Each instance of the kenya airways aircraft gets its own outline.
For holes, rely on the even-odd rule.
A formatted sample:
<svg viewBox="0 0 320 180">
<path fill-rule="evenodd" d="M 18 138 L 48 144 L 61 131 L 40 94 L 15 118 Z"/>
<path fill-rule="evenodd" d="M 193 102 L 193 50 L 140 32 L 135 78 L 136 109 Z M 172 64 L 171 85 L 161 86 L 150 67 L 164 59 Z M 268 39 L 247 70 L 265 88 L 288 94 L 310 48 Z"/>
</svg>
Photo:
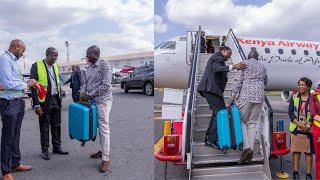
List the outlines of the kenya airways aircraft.
<svg viewBox="0 0 320 180">
<path fill-rule="evenodd" d="M 263 63 L 267 70 L 268 78 L 268 84 L 265 90 L 271 90 L 282 91 L 282 98 L 284 101 L 288 101 L 292 94 L 292 90 L 296 89 L 297 85 L 297 80 L 302 77 L 309 77 L 313 82 L 313 88 L 317 86 L 320 79 L 320 42 L 298 41 L 294 40 L 272 39 L 245 37 L 236 37 L 246 56 L 247 56 L 251 48 L 255 48 L 259 54 L 259 60 Z M 155 87 L 161 87 L 183 89 L 187 88 L 191 59 L 191 53 L 192 43 L 194 40 L 194 34 L 189 34 L 186 36 L 182 36 L 173 38 L 159 45 L 155 50 Z M 223 36 L 209 35 L 205 37 L 211 41 L 216 52 L 221 44 Z M 235 47 L 231 47 L 233 51 L 233 56 L 230 61 L 235 64 L 241 61 L 241 58 L 236 56 L 237 49 Z"/>
</svg>

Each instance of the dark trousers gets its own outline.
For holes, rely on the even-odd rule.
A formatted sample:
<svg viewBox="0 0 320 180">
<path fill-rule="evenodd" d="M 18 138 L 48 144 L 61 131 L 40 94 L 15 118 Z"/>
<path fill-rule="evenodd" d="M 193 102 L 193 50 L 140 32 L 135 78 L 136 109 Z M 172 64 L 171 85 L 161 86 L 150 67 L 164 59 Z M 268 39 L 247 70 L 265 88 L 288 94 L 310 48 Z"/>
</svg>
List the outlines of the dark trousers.
<svg viewBox="0 0 320 180">
<path fill-rule="evenodd" d="M 200 49 L 200 53 L 205 53 L 205 46 L 201 46 Z"/>
<path fill-rule="evenodd" d="M 60 149 L 61 145 L 61 109 L 59 105 L 57 104 L 57 100 L 58 96 L 50 98 L 50 102 L 47 106 L 43 107 L 42 106 L 43 114 L 43 115 L 39 117 L 40 130 L 40 134 L 41 146 L 42 152 L 48 151 L 49 145 L 49 125 L 51 128 L 52 141 L 53 149 Z"/>
<path fill-rule="evenodd" d="M 209 141 L 209 143 L 214 144 L 215 144 L 218 142 L 217 133 L 217 121 L 216 116 L 219 110 L 226 108 L 225 101 L 224 103 L 224 98 L 215 94 L 211 93 L 202 92 L 203 97 L 204 96 L 213 112 L 212 115 L 208 128 L 206 133 L 206 137 L 205 141 Z"/>
<path fill-rule="evenodd" d="M 72 97 L 74 102 L 78 102 L 79 100 L 79 90 L 81 89 L 74 89 L 73 87 L 72 92 Z"/>
<path fill-rule="evenodd" d="M 2 128 L 1 145 L 1 166 L 2 174 L 5 175 L 11 172 L 11 170 L 19 166 L 20 164 L 21 156 L 19 147 L 21 126 L 24 115 L 25 102 L 20 98 L 18 99 L 10 100 L 0 99 L 0 110 L 1 118 L 3 126 Z"/>
</svg>

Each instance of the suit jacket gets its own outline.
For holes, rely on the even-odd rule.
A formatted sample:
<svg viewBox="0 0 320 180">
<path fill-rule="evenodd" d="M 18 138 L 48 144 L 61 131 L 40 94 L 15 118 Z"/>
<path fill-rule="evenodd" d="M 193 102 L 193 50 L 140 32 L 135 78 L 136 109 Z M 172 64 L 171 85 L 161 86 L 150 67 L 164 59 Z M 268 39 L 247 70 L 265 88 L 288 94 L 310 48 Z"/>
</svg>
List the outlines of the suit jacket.
<svg viewBox="0 0 320 180">
<path fill-rule="evenodd" d="M 81 74 L 79 73 L 82 73 L 78 70 L 77 70 L 73 72 L 72 71 L 71 79 L 70 88 L 77 90 L 77 91 L 80 90 L 81 84 Z"/>
<path fill-rule="evenodd" d="M 48 108 L 48 107 L 50 104 L 50 99 L 52 99 L 47 97 L 51 96 L 51 84 L 48 72 L 47 66 L 44 67 L 46 67 L 47 75 L 48 85 L 47 90 L 47 94 L 44 103 L 40 103 L 38 98 L 38 94 L 36 88 L 33 87 L 31 90 L 32 94 L 33 105 L 39 105 L 43 108 Z M 30 78 L 38 81 L 37 64 L 35 63 L 33 63 L 30 72 Z M 61 96 L 58 101 L 58 104 L 61 108 Z"/>
<path fill-rule="evenodd" d="M 198 86 L 198 92 L 203 96 L 202 92 L 205 92 L 215 94 L 219 96 L 223 97 L 223 93 L 225 89 L 228 80 L 227 73 L 229 70 L 229 66 L 226 66 L 225 61 L 225 59 L 221 52 L 218 52 L 213 55 L 212 55 L 208 61 L 202 78 Z"/>
</svg>

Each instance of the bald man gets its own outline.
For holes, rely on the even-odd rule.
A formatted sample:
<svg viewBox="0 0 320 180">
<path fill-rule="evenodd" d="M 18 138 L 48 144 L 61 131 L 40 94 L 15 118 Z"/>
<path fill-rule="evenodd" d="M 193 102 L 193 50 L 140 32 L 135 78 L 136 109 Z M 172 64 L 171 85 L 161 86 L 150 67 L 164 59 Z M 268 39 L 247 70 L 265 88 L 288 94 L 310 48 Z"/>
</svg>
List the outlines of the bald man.
<svg viewBox="0 0 320 180">
<path fill-rule="evenodd" d="M 104 173 L 108 171 L 109 167 L 110 138 L 109 116 L 112 105 L 112 88 L 111 84 L 112 76 L 112 69 L 110 63 L 100 58 L 100 50 L 98 46 L 93 45 L 88 48 L 86 54 L 87 59 L 90 64 L 87 70 L 87 86 L 81 86 L 80 100 L 85 100 L 89 99 L 97 104 L 98 112 L 98 116 L 99 134 L 101 147 L 101 151 L 91 155 L 91 158 L 102 158 L 102 162 L 100 166 L 100 171 Z"/>
<path fill-rule="evenodd" d="M 48 150 L 49 146 L 49 127 L 51 126 L 50 130 L 51 130 L 53 150 L 53 154 L 66 155 L 69 153 L 61 150 L 61 94 L 60 75 L 58 66 L 56 63 L 58 57 L 58 53 L 56 49 L 52 47 L 48 47 L 46 51 L 46 58 L 38 61 L 32 65 L 30 73 L 32 78 L 38 80 L 40 84 L 47 88 L 47 92 L 46 97 L 42 99 L 39 97 L 37 92 L 35 88 L 32 88 L 32 97 L 35 108 L 35 111 L 39 118 L 40 136 L 42 155 L 43 160 L 50 160 L 50 155 Z"/>
<path fill-rule="evenodd" d="M 19 70 L 17 62 L 23 55 L 26 49 L 25 45 L 20 39 L 16 39 L 11 41 L 9 48 L 4 54 L 0 55 L 0 80 L 1 88 L 3 89 L 0 93 L 0 110 L 1 118 L 3 126 L 2 128 L 1 145 L 1 168 L 4 180 L 12 180 L 13 176 L 11 175 L 11 171 L 26 171 L 31 170 L 31 166 L 20 165 L 21 155 L 19 147 L 21 126 L 24 115 L 25 102 L 23 101 L 24 91 L 29 87 L 31 87 L 38 82 L 33 79 L 31 79 L 24 83 L 23 77 Z"/>
</svg>

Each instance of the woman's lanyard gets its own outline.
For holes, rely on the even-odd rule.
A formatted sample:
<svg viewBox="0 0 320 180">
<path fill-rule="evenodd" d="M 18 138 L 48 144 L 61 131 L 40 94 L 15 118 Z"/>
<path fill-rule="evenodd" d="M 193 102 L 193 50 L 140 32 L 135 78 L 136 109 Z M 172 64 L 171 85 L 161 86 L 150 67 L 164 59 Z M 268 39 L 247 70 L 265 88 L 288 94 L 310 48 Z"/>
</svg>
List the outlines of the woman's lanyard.
<svg viewBox="0 0 320 180">
<path fill-rule="evenodd" d="M 309 102 L 310 94 L 308 95 L 308 99 L 307 100 L 304 104 L 303 106 L 302 104 L 302 100 L 301 95 L 300 93 L 299 100 L 299 104 L 297 112 L 298 110 L 298 117 L 297 118 L 301 117 L 300 116 L 300 110 L 302 109 L 303 110 L 304 108 L 305 112 L 305 119 L 307 120 L 308 109 L 309 107 Z"/>
</svg>

